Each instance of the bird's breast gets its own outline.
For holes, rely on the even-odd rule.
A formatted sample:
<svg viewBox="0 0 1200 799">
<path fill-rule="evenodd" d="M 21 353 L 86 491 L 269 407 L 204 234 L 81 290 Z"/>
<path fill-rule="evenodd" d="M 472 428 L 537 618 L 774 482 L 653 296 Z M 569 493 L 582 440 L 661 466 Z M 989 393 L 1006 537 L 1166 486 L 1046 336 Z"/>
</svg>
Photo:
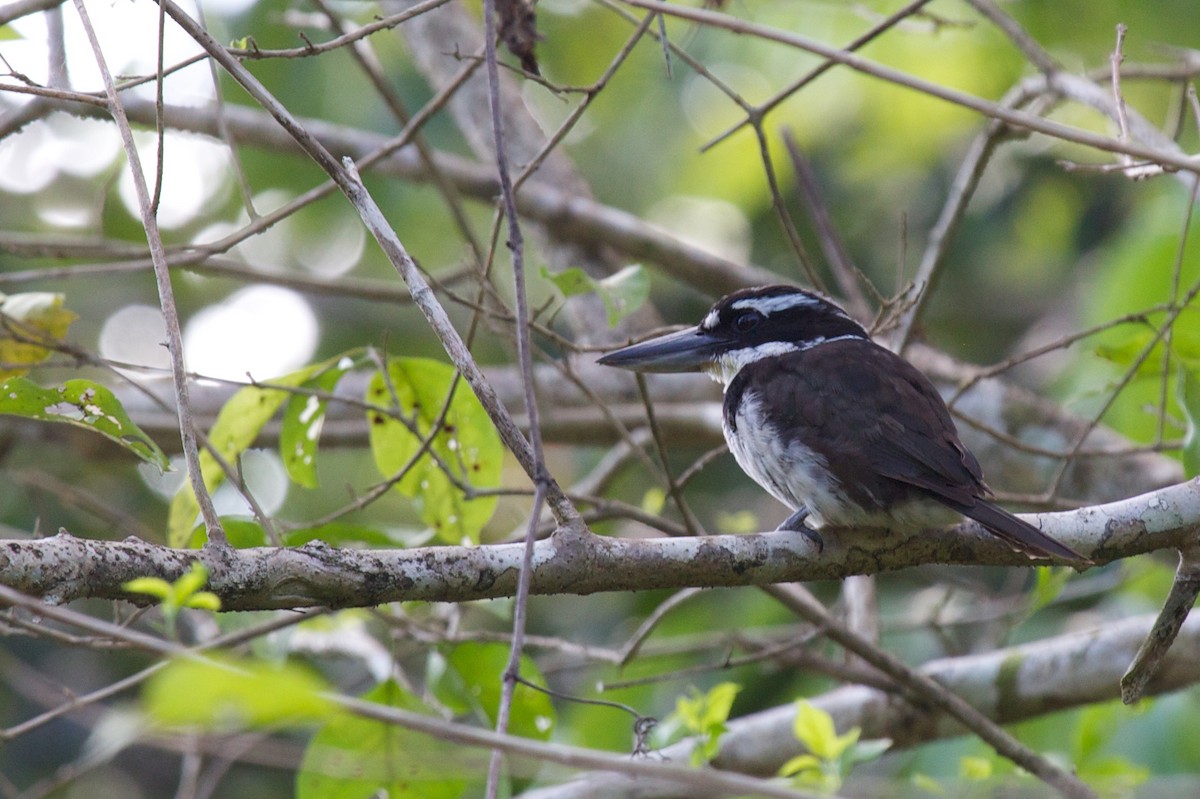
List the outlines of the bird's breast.
<svg viewBox="0 0 1200 799">
<path fill-rule="evenodd" d="M 764 416 L 762 398 L 755 391 L 746 391 L 738 398 L 737 407 L 727 414 L 723 426 L 724 435 L 731 451 L 743 471 L 778 500 L 794 510 L 804 505 L 808 508 L 810 525 L 820 527 L 843 515 L 848 501 L 838 482 L 830 472 L 825 458 L 799 440 L 781 433 L 771 421 Z"/>
</svg>

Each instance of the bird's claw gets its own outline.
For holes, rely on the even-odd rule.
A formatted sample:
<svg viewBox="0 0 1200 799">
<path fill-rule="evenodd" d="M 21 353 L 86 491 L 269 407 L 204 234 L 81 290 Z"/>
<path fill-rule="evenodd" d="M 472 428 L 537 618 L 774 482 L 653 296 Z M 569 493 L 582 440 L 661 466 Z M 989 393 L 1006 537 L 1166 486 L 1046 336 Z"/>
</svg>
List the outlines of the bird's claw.
<svg viewBox="0 0 1200 799">
<path fill-rule="evenodd" d="M 800 533 L 810 540 L 817 548 L 818 554 L 823 550 L 823 539 L 816 531 L 804 523 L 809 514 L 807 507 L 802 505 L 777 527 L 777 531 L 787 531 Z"/>
</svg>

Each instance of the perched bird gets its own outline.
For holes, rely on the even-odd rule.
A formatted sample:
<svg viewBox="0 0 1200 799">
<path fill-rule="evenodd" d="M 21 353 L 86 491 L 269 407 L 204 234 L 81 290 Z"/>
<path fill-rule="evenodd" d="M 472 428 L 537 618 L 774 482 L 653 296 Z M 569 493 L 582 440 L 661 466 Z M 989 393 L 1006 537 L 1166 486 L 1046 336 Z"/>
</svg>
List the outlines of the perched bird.
<svg viewBox="0 0 1200 799">
<path fill-rule="evenodd" d="M 601 364 L 644 372 L 704 371 L 724 385 L 723 428 L 725 438 L 741 469 L 794 512 L 779 529 L 803 531 L 828 527 L 859 527 L 910 530 L 947 525 L 967 515 L 1016 549 L 1033 557 L 1055 558 L 1082 567 L 1091 561 L 987 500 L 990 493 L 976 457 L 962 444 L 948 409 L 930 381 L 906 360 L 872 341 L 867 331 L 836 304 L 816 294 L 790 286 L 776 285 L 737 291 L 717 301 L 698 326 L 616 350 L 599 358 Z"/>
</svg>

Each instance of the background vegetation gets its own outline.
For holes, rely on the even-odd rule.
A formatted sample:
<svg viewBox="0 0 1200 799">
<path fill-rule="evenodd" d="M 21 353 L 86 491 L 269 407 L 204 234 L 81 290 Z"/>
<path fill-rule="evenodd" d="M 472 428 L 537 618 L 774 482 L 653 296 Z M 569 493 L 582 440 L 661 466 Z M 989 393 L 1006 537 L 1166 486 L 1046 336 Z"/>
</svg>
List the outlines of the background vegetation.
<svg viewBox="0 0 1200 799">
<path fill-rule="evenodd" d="M 1172 587 L 1173 548 L 1195 552 L 1193 486 L 1088 515 L 1085 509 L 1178 484 L 1196 473 L 1200 263 L 1190 225 L 1195 192 L 1200 21 L 1191 2 L 805 2 L 758 0 L 688 7 L 602 0 L 544 0 L 536 6 L 536 55 L 519 53 L 521 3 L 496 2 L 507 28 L 498 88 L 523 250 L 501 198 L 479 3 L 220 3 L 205 7 L 202 22 L 230 61 L 222 67 L 171 8 L 160 24 L 158 5 L 17 0 L 0 10 L 0 288 L 5 294 L 0 360 L 12 404 L 0 406 L 1 583 L 0 796 L 476 796 L 703 795 L 988 796 L 1016 785 L 1082 797 L 1194 794 L 1200 629 L 1188 623 L 1139 705 L 1121 705 L 1119 678 Z M 769 280 L 821 287 L 940 381 L 1001 499 L 1033 512 L 1101 564 L 1083 574 L 1028 565 L 969 530 L 919 538 L 899 554 L 832 543 L 824 554 L 773 549 L 749 572 L 670 554 L 697 535 L 772 530 L 786 513 L 741 474 L 721 447 L 718 389 L 704 378 L 635 381 L 594 366 L 595 353 L 667 323 L 694 323 L 718 295 Z M 459 380 L 444 343 L 362 221 L 340 158 L 348 157 L 506 408 L 529 437 L 536 418 L 547 470 L 566 497 L 529 478 L 536 445 L 519 458 L 477 383 Z M 185 471 L 161 287 L 168 265 L 208 488 L 238 557 L 210 545 Z M 94 48 L 116 80 L 152 198 L 139 200 Z M 531 597 L 515 600 L 518 556 L 527 528 L 543 539 Z M 630 543 L 602 561 L 571 510 L 607 541 Z M 880 575 L 759 589 L 783 576 L 834 578 L 866 571 Z M 974 723 L 949 708 L 954 692 L 983 712 Z M 532 370 L 521 369 L 518 328 L 531 334 Z M 507 752 L 500 779 L 488 778 L 491 745 Z M 747 535 L 737 560 L 778 539 Z M 562 561 L 580 534 L 589 564 Z M 309 134 L 334 157 L 323 164 L 297 132 Z M 523 402 L 529 374 L 536 375 L 537 414 Z"/>
</svg>

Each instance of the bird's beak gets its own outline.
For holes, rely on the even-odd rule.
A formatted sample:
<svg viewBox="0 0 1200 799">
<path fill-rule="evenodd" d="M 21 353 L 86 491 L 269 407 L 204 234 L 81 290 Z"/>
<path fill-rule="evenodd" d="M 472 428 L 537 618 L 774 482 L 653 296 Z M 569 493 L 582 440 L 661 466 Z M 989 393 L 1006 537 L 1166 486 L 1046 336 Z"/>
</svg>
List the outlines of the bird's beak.
<svg viewBox="0 0 1200 799">
<path fill-rule="evenodd" d="M 601 357 L 597 363 L 639 372 L 687 372 L 700 371 L 713 363 L 724 342 L 696 327 L 686 329 L 616 350 Z"/>
</svg>

